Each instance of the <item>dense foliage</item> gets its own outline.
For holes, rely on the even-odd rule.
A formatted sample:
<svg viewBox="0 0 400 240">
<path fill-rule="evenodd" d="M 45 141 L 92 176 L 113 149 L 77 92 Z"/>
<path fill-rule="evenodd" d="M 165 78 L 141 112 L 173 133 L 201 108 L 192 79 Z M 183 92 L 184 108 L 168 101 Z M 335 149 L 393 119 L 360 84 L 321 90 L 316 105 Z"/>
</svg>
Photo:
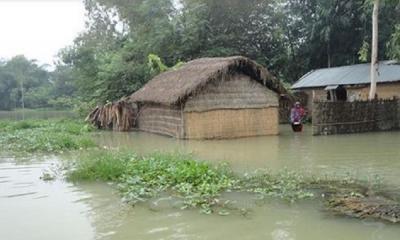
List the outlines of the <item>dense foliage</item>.
<svg viewBox="0 0 400 240">
<path fill-rule="evenodd" d="M 56 108 L 67 108 L 73 106 L 73 100 L 72 96 L 75 90 L 74 83 L 72 80 L 71 68 L 67 66 L 58 66 L 54 71 L 50 72 L 47 70 L 47 66 L 39 66 L 36 61 L 27 59 L 23 56 L 17 56 L 7 61 L 0 61 L 0 110 L 10 110 L 16 108 L 45 108 L 49 107 Z"/>
<path fill-rule="evenodd" d="M 282 80 L 291 83 L 311 69 L 357 63 L 368 59 L 369 45 L 371 38 L 371 14 L 372 8 L 368 0 L 342 0 L 336 1 L 314 0 L 223 0 L 219 1 L 205 0 L 86 0 L 85 5 L 88 12 L 88 30 L 76 39 L 74 45 L 64 49 L 60 55 L 65 65 L 72 67 L 77 77 L 76 82 L 80 94 L 87 101 L 99 102 L 112 101 L 131 93 L 139 88 L 155 73 L 147 63 L 147 56 L 154 54 L 158 55 L 166 66 L 171 66 L 180 61 L 187 61 L 195 58 L 238 55 L 245 55 L 268 67 L 272 72 Z M 385 1 L 380 10 L 380 59 L 399 58 L 398 30 L 395 26 L 400 20 L 400 1 Z"/>
<path fill-rule="evenodd" d="M 35 63 L 19 57 L 0 64 L 0 109 L 8 109 L 21 106 L 22 92 L 26 93 L 27 107 L 57 106 L 62 107 L 74 105 L 73 98 L 90 105 L 117 100 L 130 94 L 141 87 L 155 74 L 179 63 L 202 57 L 210 57 L 242 55 L 252 58 L 265 66 L 282 81 L 291 83 L 312 69 L 358 63 L 369 61 L 372 21 L 372 11 L 371 0 L 339 0 L 335 1 L 317 0 L 124 0 L 84 0 L 87 13 L 87 29 L 77 37 L 72 45 L 61 50 L 55 72 L 49 73 Z M 386 0 L 381 3 L 379 22 L 379 59 L 400 59 L 400 26 L 400 0 Z"/>
</svg>

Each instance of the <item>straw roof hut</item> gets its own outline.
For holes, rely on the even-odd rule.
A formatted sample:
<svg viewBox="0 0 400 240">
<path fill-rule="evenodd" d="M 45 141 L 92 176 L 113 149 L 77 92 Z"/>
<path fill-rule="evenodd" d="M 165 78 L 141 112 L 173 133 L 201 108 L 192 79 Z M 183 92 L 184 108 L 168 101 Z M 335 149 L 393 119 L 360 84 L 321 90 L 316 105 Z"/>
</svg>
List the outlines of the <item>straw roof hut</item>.
<svg viewBox="0 0 400 240">
<path fill-rule="evenodd" d="M 247 58 L 238 56 L 225 58 L 203 58 L 188 62 L 178 69 L 162 73 L 150 81 L 141 89 L 130 96 L 129 100 L 137 104 L 139 108 L 136 125 L 139 130 L 185 139 L 200 139 L 231 138 L 278 134 L 279 116 L 279 95 L 288 93 L 278 80 L 273 77 L 264 67 Z"/>
</svg>

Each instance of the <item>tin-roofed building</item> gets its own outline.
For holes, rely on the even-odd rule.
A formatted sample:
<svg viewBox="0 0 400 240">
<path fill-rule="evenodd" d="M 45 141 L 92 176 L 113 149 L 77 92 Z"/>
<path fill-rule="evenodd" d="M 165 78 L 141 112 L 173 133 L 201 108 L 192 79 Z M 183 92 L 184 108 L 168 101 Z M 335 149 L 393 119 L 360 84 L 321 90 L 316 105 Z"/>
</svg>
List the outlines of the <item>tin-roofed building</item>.
<svg viewBox="0 0 400 240">
<path fill-rule="evenodd" d="M 307 107 L 312 114 L 313 102 L 316 101 L 346 101 L 367 100 L 369 95 L 370 73 L 370 64 L 360 64 L 354 65 L 314 70 L 305 75 L 292 86 L 292 90 L 304 92 L 308 95 Z M 385 61 L 380 63 L 379 68 L 379 73 L 377 85 L 377 98 L 382 99 L 387 99 L 395 97 L 400 97 L 400 64 L 395 61 Z"/>
</svg>

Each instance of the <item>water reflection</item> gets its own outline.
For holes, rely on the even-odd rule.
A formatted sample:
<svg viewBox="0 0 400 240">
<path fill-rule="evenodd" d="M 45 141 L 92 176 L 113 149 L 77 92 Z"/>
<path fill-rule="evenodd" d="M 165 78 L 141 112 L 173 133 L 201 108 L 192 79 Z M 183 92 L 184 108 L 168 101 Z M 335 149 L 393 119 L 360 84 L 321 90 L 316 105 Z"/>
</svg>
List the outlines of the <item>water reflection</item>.
<svg viewBox="0 0 400 240">
<path fill-rule="evenodd" d="M 67 184 L 61 181 L 48 182 L 44 182 L 40 180 L 43 170 L 51 168 L 54 162 L 47 159 L 43 161 L 34 160 L 30 163 L 22 163 L 16 164 L 14 159 L 4 158 L 0 158 L 0 174 L 2 181 L 0 185 L 0 239 L 14 240 L 15 239 L 30 239 L 34 240 L 53 239 L 94 239 L 95 232 L 91 230 L 91 224 L 84 214 L 90 210 L 87 205 L 75 202 L 87 194 L 77 190 L 72 184 Z"/>
</svg>

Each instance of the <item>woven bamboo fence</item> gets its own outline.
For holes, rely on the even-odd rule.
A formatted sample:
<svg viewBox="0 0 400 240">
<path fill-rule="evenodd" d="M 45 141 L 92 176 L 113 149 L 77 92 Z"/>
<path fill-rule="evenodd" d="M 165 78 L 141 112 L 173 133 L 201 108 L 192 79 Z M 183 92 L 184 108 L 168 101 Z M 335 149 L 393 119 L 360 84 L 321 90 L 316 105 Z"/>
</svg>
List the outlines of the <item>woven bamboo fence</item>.
<svg viewBox="0 0 400 240">
<path fill-rule="evenodd" d="M 398 130 L 400 127 L 400 99 L 392 99 L 388 100 L 359 101 L 351 102 L 314 102 L 313 119 L 313 135 L 325 135 L 338 134 L 355 133 L 381 131 Z"/>
</svg>

